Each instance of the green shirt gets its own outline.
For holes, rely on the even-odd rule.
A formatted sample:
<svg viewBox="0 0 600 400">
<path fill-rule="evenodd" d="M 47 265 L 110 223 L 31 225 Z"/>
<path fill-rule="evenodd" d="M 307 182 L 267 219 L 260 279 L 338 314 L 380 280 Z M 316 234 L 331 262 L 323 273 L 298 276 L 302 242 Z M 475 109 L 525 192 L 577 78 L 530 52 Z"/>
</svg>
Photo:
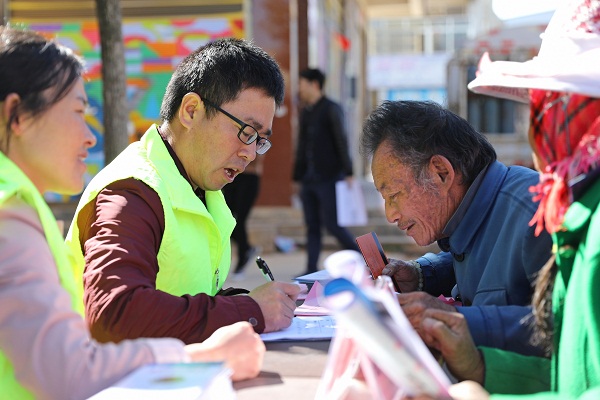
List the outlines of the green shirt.
<svg viewBox="0 0 600 400">
<path fill-rule="evenodd" d="M 600 399 L 600 209 L 600 181 L 596 181 L 581 198 L 570 206 L 565 216 L 564 230 L 553 234 L 558 269 L 553 293 L 554 339 L 556 352 L 550 360 L 522 356 L 508 352 L 483 350 L 486 364 L 486 378 L 485 387 L 492 392 L 517 393 L 529 393 L 541 391 L 545 385 L 549 391 L 526 396 L 494 395 L 493 399 L 527 398 L 536 399 Z"/>
</svg>

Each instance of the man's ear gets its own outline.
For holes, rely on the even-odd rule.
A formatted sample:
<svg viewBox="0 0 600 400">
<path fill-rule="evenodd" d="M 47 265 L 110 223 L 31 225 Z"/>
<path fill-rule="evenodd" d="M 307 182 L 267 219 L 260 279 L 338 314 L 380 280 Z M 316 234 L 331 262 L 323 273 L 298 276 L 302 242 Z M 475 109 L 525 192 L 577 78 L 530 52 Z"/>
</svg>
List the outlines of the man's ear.
<svg viewBox="0 0 600 400">
<path fill-rule="evenodd" d="M 200 98 L 198 94 L 194 93 L 187 93 L 182 99 L 181 104 L 178 111 L 178 117 L 181 124 L 188 129 L 192 126 L 193 122 L 204 115 L 204 105 Z"/>
<path fill-rule="evenodd" d="M 451 187 L 456 177 L 455 171 L 452 165 L 449 160 L 445 157 L 441 155 L 435 155 L 430 158 L 429 164 L 429 168 L 431 175 L 434 179 L 436 183 L 440 185 L 440 187 Z"/>
</svg>

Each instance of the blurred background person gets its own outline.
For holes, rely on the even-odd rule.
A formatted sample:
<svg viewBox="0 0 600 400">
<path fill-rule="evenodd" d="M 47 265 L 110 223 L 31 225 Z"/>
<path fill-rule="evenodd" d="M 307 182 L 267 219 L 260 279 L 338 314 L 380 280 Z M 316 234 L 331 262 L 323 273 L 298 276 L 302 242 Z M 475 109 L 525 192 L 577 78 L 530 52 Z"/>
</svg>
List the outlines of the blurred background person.
<svg viewBox="0 0 600 400">
<path fill-rule="evenodd" d="M 260 189 L 260 182 L 263 171 L 263 155 L 257 155 L 256 159 L 247 166 L 243 173 L 239 174 L 234 181 L 223 187 L 222 191 L 225 197 L 227 204 L 236 220 L 236 225 L 231 235 L 232 240 L 236 243 L 237 249 L 237 259 L 234 271 L 233 270 L 232 281 L 238 281 L 244 278 L 243 271 L 245 267 L 254 257 L 260 253 L 261 249 L 250 244 L 248 238 L 247 221 L 249 216 L 258 196 Z"/>
<path fill-rule="evenodd" d="M 303 105 L 300 117 L 297 149 L 292 179 L 296 183 L 294 191 L 300 195 L 306 228 L 307 265 L 306 274 L 318 271 L 318 261 L 322 246 L 322 230 L 323 226 L 335 237 L 343 249 L 359 250 L 354 238 L 346 228 L 339 226 L 337 219 L 336 194 L 335 186 L 337 181 L 344 179 L 348 185 L 357 184 L 353 182 L 352 162 L 349 156 L 347 138 L 344 126 L 343 110 L 339 105 L 324 95 L 323 90 L 325 75 L 318 69 L 305 69 L 300 73 L 299 88 L 299 97 Z"/>
</svg>

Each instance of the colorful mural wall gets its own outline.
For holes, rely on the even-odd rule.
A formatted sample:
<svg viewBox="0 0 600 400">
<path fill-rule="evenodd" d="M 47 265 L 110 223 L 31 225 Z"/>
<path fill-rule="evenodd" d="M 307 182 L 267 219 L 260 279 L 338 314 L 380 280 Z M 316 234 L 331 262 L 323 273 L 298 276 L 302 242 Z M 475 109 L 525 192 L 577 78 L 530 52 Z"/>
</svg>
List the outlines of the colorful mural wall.
<svg viewBox="0 0 600 400">
<path fill-rule="evenodd" d="M 216 17 L 123 20 L 123 33 L 125 48 L 127 83 L 127 103 L 130 111 L 129 132 L 130 141 L 137 140 L 152 123 L 159 122 L 159 111 L 164 91 L 174 69 L 181 59 L 208 41 L 222 37 L 244 38 L 243 13 L 234 13 Z M 86 89 L 90 103 L 91 111 L 87 122 L 97 138 L 97 145 L 89 151 L 87 181 L 104 166 L 103 145 L 103 112 L 100 41 L 98 27 L 96 21 L 62 23 L 24 24 L 30 28 L 56 37 L 59 42 L 71 48 L 85 58 L 87 68 Z M 69 201 L 59 196 L 49 194 L 46 199 L 50 201 Z"/>
</svg>

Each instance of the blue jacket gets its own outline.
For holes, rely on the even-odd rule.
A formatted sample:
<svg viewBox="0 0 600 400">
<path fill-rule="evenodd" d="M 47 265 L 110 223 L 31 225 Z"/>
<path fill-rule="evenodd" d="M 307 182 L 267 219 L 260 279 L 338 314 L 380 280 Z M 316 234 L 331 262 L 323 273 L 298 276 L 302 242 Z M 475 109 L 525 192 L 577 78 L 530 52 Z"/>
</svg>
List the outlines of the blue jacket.
<svg viewBox="0 0 600 400">
<path fill-rule="evenodd" d="M 538 173 L 530 169 L 517 166 L 507 167 L 498 161 L 490 165 L 476 194 L 466 214 L 452 235 L 440 245 L 442 249 L 450 251 L 437 254 L 429 253 L 417 260 L 423 267 L 425 290 L 434 295 L 447 292 L 448 287 L 456 283 L 453 294 L 458 294 L 464 306 L 457 309 L 465 316 L 476 345 L 504 349 L 527 355 L 542 355 L 541 351 L 529 343 L 531 333 L 528 319 L 531 311 L 530 304 L 536 272 L 544 265 L 551 255 L 552 239 L 545 231 L 537 238 L 534 234 L 534 228 L 528 225 L 537 209 L 537 203 L 533 202 L 528 188 L 540 182 Z"/>
</svg>

